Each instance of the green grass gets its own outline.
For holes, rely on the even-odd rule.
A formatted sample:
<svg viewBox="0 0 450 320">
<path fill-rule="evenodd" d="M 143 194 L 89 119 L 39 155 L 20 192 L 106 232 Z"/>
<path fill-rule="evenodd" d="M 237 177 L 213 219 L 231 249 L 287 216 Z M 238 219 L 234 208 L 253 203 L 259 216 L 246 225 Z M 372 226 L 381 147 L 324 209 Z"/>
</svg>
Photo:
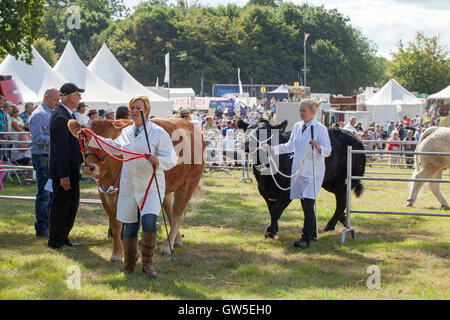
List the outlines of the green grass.
<svg viewBox="0 0 450 320">
<path fill-rule="evenodd" d="M 357 239 L 353 241 L 348 234 L 344 247 L 339 242 L 342 225 L 334 232 L 326 233 L 320 232 L 319 239 L 306 251 L 294 248 L 292 243 L 298 238 L 303 220 L 299 201 L 292 202 L 281 218 L 279 223 L 280 231 L 276 240 L 264 240 L 263 236 L 269 220 L 267 208 L 257 191 L 256 183 L 239 184 L 240 172 L 230 174 L 222 173 L 207 173 L 203 179 L 204 193 L 197 203 L 190 206 L 181 231 L 185 236 L 183 246 L 174 250 L 175 262 L 156 253 L 154 261 L 159 275 L 158 279 L 147 279 L 140 270 L 140 261 L 134 274 L 126 276 L 121 272 L 124 264 L 109 262 L 112 246 L 111 239 L 107 239 L 107 218 L 101 206 L 81 204 L 71 237 L 82 245 L 74 251 L 56 252 L 46 247 L 46 240 L 37 239 L 34 234 L 34 202 L 0 200 L 0 299 L 450 299 L 449 258 L 450 222 L 448 218 L 353 214 L 352 225 L 357 231 Z M 365 182 L 365 192 L 360 200 L 352 196 L 353 209 L 400 211 L 445 212 L 428 189 L 420 195 L 415 208 L 404 208 L 408 193 L 407 183 Z M 318 199 L 319 229 L 323 229 L 334 210 L 334 196 L 322 190 Z M 373 290 L 367 289 L 367 267 L 377 265 L 381 272 L 381 289 Z M 67 271 L 71 265 L 81 269 L 81 289 L 68 289 L 67 280 L 70 275 Z M 34 195 L 34 187 L 21 187 L 9 182 L 0 194 Z M 82 183 L 82 198 L 96 198 L 95 184 Z M 159 235 L 157 247 L 158 252 L 166 235 L 163 227 Z M 398 169 L 367 168 L 367 171 L 402 171 Z M 449 197 L 450 185 L 441 185 L 444 196 Z"/>
</svg>

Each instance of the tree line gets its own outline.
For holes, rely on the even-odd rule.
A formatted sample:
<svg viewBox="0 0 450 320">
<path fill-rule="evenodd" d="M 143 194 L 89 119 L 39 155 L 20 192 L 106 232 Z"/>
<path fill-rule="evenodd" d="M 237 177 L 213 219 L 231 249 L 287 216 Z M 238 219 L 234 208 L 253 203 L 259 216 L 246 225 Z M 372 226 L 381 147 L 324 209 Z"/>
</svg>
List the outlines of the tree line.
<svg viewBox="0 0 450 320">
<path fill-rule="evenodd" d="M 263 84 L 292 84 L 303 78 L 304 44 L 305 32 L 310 34 L 306 44 L 307 66 L 310 70 L 307 75 L 307 84 L 313 91 L 347 95 L 361 87 L 383 85 L 392 74 L 410 90 L 430 93 L 443 88 L 448 80 L 448 52 L 439 46 L 438 39 L 434 39 L 434 53 L 426 45 L 429 39 L 421 37 L 421 48 L 428 53 L 410 58 L 418 50 L 409 50 L 399 43 L 399 52 L 393 55 L 394 61 L 390 62 L 376 55 L 376 46 L 357 29 L 353 27 L 349 19 L 336 10 L 327 10 L 323 6 L 299 5 L 279 0 L 251 0 L 243 7 L 230 4 L 226 6 L 207 7 L 181 0 L 175 3 L 164 0 L 151 0 L 140 4 L 131 14 L 121 0 L 47 0 L 43 6 L 42 25 L 39 39 L 35 41 L 35 46 L 48 62 L 53 66 L 64 49 L 68 36 L 83 61 L 87 64 L 91 61 L 104 40 L 122 65 L 139 81 L 145 85 L 154 85 L 158 76 L 161 84 L 165 71 L 164 58 L 166 53 L 171 53 L 171 87 L 193 87 L 196 92 L 200 92 L 200 82 L 204 79 L 205 93 L 211 94 L 210 90 L 213 83 L 237 83 L 237 68 L 241 68 L 241 79 L 243 83 Z M 418 74 L 412 76 L 411 72 L 419 62 L 425 77 L 420 80 Z M 70 22 L 75 17 L 79 18 L 79 25 Z M 426 64 L 433 65 L 429 72 Z"/>
</svg>

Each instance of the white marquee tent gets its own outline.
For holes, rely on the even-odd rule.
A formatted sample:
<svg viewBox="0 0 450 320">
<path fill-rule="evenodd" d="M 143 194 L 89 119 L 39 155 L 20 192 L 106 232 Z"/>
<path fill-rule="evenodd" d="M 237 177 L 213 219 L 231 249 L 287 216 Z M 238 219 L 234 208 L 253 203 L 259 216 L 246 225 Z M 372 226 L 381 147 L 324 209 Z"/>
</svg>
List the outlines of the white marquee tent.
<svg viewBox="0 0 450 320">
<path fill-rule="evenodd" d="M 104 43 L 99 51 L 87 68 L 91 72 L 108 84 L 116 89 L 133 96 L 148 96 L 151 103 L 151 110 L 150 114 L 154 116 L 168 116 L 172 115 L 172 103 L 170 100 L 160 96 L 146 88 L 130 75 L 122 66 L 114 56 L 105 43 Z"/>
<path fill-rule="evenodd" d="M 421 100 L 417 98 L 404 88 L 397 82 L 393 79 L 390 79 L 377 93 L 367 100 L 365 102 L 368 111 L 372 113 L 374 122 L 381 125 L 386 125 L 391 121 L 400 121 L 405 116 L 409 118 L 413 118 L 417 115 L 422 115 L 424 111 L 424 106 Z"/>
<path fill-rule="evenodd" d="M 25 103 L 30 102 L 36 103 L 42 101 L 45 91 L 49 88 L 53 87 L 58 89 L 67 81 L 50 67 L 34 47 L 32 47 L 32 53 L 34 58 L 31 65 L 26 64 L 24 61 L 16 59 L 9 54 L 0 65 L 0 74 L 7 75 L 11 75 L 19 90 Z"/>
<path fill-rule="evenodd" d="M 105 107 L 114 108 L 120 105 L 128 105 L 128 103 L 131 99 L 132 95 L 118 90 L 102 80 L 90 70 L 89 70 L 79 57 L 76 52 L 70 41 L 68 41 L 64 51 L 59 60 L 52 70 L 54 70 L 70 82 L 74 83 L 79 87 L 85 89 L 85 91 L 82 95 L 82 101 L 88 105 L 94 107 L 107 108 Z"/>
<path fill-rule="evenodd" d="M 450 86 L 447 87 L 439 92 L 438 92 L 427 97 L 427 99 L 450 99 Z"/>
</svg>

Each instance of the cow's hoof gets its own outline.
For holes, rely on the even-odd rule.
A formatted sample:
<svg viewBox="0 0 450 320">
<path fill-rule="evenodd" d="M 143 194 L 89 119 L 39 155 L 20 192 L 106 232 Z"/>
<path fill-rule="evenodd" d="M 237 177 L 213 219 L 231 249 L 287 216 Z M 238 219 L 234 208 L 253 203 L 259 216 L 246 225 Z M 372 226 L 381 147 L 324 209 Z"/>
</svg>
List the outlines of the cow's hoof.
<svg viewBox="0 0 450 320">
<path fill-rule="evenodd" d="M 170 250 L 169 246 L 163 246 L 160 252 L 162 256 L 167 256 L 171 254 L 171 250 Z"/>
<path fill-rule="evenodd" d="M 324 232 L 328 232 L 336 230 L 335 229 L 335 227 L 333 226 L 327 225 L 324 230 Z"/>
<path fill-rule="evenodd" d="M 184 238 L 184 235 L 179 233 L 178 233 L 177 237 L 175 239 L 174 243 L 174 247 L 178 247 L 182 246 L 182 238 Z"/>
<path fill-rule="evenodd" d="M 122 257 L 117 255 L 112 255 L 110 259 L 110 262 L 113 263 L 118 262 L 122 262 Z"/>
<path fill-rule="evenodd" d="M 271 233 L 272 232 L 267 232 L 264 236 L 265 239 L 275 239 L 275 234 Z"/>
</svg>

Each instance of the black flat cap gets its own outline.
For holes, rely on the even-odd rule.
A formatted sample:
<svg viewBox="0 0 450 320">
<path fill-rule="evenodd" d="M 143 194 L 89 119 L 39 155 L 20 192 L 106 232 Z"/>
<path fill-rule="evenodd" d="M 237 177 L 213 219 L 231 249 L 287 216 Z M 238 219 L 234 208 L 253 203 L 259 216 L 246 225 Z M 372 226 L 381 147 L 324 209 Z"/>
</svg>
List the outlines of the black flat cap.
<svg viewBox="0 0 450 320">
<path fill-rule="evenodd" d="M 81 93 L 85 91 L 84 89 L 81 89 L 77 87 L 74 83 L 65 83 L 60 89 L 60 95 L 62 96 L 66 96 L 71 94 L 75 92 L 79 92 Z"/>
</svg>

